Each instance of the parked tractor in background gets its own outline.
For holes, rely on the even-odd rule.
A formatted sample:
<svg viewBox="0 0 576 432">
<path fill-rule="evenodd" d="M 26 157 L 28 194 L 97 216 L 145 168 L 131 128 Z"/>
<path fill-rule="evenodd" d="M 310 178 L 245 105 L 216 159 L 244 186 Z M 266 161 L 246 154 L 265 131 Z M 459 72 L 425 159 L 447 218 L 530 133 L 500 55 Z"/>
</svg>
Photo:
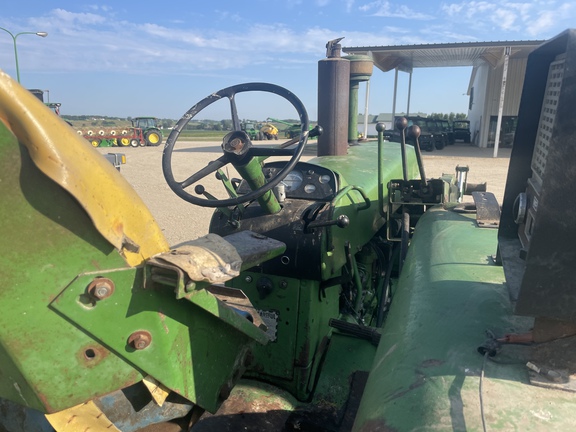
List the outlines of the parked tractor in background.
<svg viewBox="0 0 576 432">
<path fill-rule="evenodd" d="M 434 135 L 435 147 L 437 150 L 441 150 L 449 144 L 448 134 L 445 132 L 444 127 L 441 120 L 437 119 L 433 119 L 429 118 L 426 123 L 427 125 L 427 129 Z"/>
<path fill-rule="evenodd" d="M 454 120 L 452 124 L 452 128 L 453 136 L 454 141 L 461 141 L 465 143 L 470 143 L 471 141 L 470 120 Z"/>
<path fill-rule="evenodd" d="M 146 146 L 157 146 L 161 144 L 163 137 L 159 123 L 157 118 L 153 117 L 136 117 L 132 119 L 132 127 L 135 129 L 140 129 Z"/>
<path fill-rule="evenodd" d="M 417 126 L 419 129 L 419 136 L 418 141 L 420 149 L 424 151 L 431 152 L 435 150 L 441 150 L 444 148 L 447 139 L 445 135 L 439 131 L 435 120 L 426 117 L 416 116 L 408 116 L 406 118 L 408 127 Z M 385 138 L 390 141 L 400 143 L 402 139 L 401 131 L 396 128 L 392 130 L 387 130 L 383 133 Z M 416 141 L 415 136 L 411 135 L 404 138 L 412 145 L 416 145 Z M 396 117 L 397 122 L 399 117 Z"/>
<path fill-rule="evenodd" d="M 469 184 L 463 169 L 439 178 L 427 178 L 419 144 L 420 128 L 403 117 L 394 121 L 400 143 L 384 141 L 384 123 L 377 124 L 378 140 L 348 146 L 348 137 L 357 135 L 357 125 L 349 123 L 349 106 L 358 106 L 352 83 L 371 78 L 372 57 L 343 59 L 339 39 L 327 43 L 327 58 L 318 61 L 318 125 L 310 132 L 307 110 L 291 91 L 270 83 L 245 83 L 215 91 L 185 112 L 168 138 L 161 159 L 165 181 L 176 195 L 195 206 L 214 208 L 208 235 L 170 247 L 157 223 L 129 184 L 100 155 L 8 76 L 0 72 L 0 135 L 1 211 L 0 361 L 0 427 L 10 432 L 67 431 L 137 431 L 156 423 L 186 431 L 355 431 L 477 430 L 576 431 L 576 279 L 575 275 L 576 199 L 567 186 L 576 183 L 573 112 L 576 99 L 576 31 L 567 31 L 530 53 L 502 207 L 493 195 Z M 238 116 L 237 93 L 267 92 L 289 101 L 301 122 L 299 136 L 275 146 L 253 145 Z M 221 155 L 190 175 L 172 164 L 188 147 L 178 139 L 187 124 L 212 103 L 226 104 L 232 116 L 232 130 L 222 139 Z M 310 135 L 318 135 L 317 156 L 305 162 L 300 161 Z"/>
<path fill-rule="evenodd" d="M 240 125 L 241 130 L 245 132 L 251 140 L 263 140 L 263 135 L 257 122 L 248 120 L 243 120 Z"/>
<path fill-rule="evenodd" d="M 447 120 L 439 120 L 440 124 L 441 131 L 446 135 L 447 139 L 447 145 L 453 145 L 455 141 L 454 140 L 454 136 L 452 128 L 449 121 Z"/>
</svg>

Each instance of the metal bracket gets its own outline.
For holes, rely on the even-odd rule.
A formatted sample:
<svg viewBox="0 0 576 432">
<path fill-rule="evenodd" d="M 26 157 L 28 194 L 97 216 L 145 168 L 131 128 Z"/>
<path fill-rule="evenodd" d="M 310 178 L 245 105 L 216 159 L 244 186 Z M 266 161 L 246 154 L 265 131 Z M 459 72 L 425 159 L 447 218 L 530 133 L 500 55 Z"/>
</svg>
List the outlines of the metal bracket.
<svg viewBox="0 0 576 432">
<path fill-rule="evenodd" d="M 498 228 L 499 226 L 501 212 L 499 203 L 497 201 L 493 193 L 487 192 L 473 192 L 472 196 L 474 200 L 476 208 L 476 220 L 479 227 L 490 228 Z"/>
</svg>

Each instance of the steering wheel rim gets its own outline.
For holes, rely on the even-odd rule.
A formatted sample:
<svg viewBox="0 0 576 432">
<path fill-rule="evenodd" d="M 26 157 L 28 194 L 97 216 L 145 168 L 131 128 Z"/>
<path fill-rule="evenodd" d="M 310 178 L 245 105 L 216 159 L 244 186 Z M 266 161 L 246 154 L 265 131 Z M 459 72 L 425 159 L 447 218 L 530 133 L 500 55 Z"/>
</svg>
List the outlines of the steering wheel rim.
<svg viewBox="0 0 576 432">
<path fill-rule="evenodd" d="M 269 83 L 255 82 L 235 85 L 211 94 L 190 108 L 177 123 L 168 137 L 163 151 L 162 168 L 167 183 L 176 195 L 188 202 L 204 207 L 226 207 L 235 206 L 258 198 L 280 183 L 293 168 L 299 160 L 306 144 L 309 132 L 309 122 L 308 115 L 304 106 L 297 96 L 283 87 Z M 284 168 L 278 172 L 276 176 L 262 186 L 244 195 L 234 198 L 212 200 L 194 196 L 185 189 L 229 163 L 233 164 L 234 160 L 225 154 L 218 159 L 181 182 L 175 180 L 172 170 L 172 156 L 175 144 L 182 130 L 200 111 L 217 101 L 228 98 L 230 102 L 233 127 L 234 131 L 240 131 L 241 129 L 235 103 L 235 94 L 249 91 L 261 91 L 275 94 L 289 101 L 296 110 L 300 118 L 301 126 L 300 135 L 297 147 L 293 150 L 268 148 L 257 148 L 253 147 L 247 151 L 254 149 L 252 156 L 261 155 L 266 156 L 279 155 L 292 156 Z M 196 174 L 201 176 L 195 178 Z"/>
</svg>

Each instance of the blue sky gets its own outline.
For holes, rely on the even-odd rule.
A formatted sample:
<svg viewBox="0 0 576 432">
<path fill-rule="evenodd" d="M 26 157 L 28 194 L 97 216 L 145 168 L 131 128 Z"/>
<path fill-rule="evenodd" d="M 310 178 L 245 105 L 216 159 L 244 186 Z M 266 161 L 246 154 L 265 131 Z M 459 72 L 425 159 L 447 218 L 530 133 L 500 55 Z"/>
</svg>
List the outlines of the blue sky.
<svg viewBox="0 0 576 432">
<path fill-rule="evenodd" d="M 146 0 L 100 3 L 82 1 L 23 0 L 3 2 L 0 26 L 15 34 L 26 31 L 46 31 L 48 38 L 20 34 L 17 42 L 21 81 L 25 87 L 49 90 L 50 101 L 62 103 L 62 114 L 96 114 L 121 117 L 147 115 L 177 119 L 195 103 L 212 92 L 242 82 L 264 81 L 282 85 L 296 94 L 306 104 L 311 120 L 317 117 L 317 61 L 325 57 L 325 45 L 328 40 L 343 37 L 342 46 L 394 45 L 432 43 L 548 39 L 576 23 L 576 2 L 565 0 L 508 1 L 438 1 L 324 0 L 180 1 L 162 2 Z M 411 112 L 466 112 L 468 99 L 465 95 L 471 68 L 428 68 L 415 70 L 412 83 Z M 371 86 L 370 113 L 391 112 L 394 73 L 375 70 Z M 12 37 L 0 29 L 0 68 L 16 77 Z M 268 116 L 291 117 L 280 108 L 272 114 L 265 101 L 246 105 L 241 117 L 261 120 Z M 401 73 L 397 112 L 404 109 L 408 75 Z M 205 115 L 217 119 L 227 118 L 227 111 L 216 108 Z"/>
</svg>

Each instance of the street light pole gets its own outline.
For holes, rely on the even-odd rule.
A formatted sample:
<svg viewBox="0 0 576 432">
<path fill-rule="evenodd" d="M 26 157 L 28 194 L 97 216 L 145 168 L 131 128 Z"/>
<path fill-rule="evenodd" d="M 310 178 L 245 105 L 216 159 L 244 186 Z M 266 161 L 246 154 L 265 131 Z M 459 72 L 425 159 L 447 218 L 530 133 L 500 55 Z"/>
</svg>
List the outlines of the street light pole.
<svg viewBox="0 0 576 432">
<path fill-rule="evenodd" d="M 36 35 L 41 37 L 45 37 L 49 34 L 46 32 L 23 32 L 17 33 L 15 36 L 13 33 L 6 29 L 0 26 L 0 30 L 2 30 L 6 32 L 12 37 L 13 41 L 14 52 L 16 68 L 17 78 L 18 83 L 20 83 L 20 77 L 18 60 L 17 47 L 16 41 L 17 37 L 23 34 L 31 34 Z"/>
</svg>

